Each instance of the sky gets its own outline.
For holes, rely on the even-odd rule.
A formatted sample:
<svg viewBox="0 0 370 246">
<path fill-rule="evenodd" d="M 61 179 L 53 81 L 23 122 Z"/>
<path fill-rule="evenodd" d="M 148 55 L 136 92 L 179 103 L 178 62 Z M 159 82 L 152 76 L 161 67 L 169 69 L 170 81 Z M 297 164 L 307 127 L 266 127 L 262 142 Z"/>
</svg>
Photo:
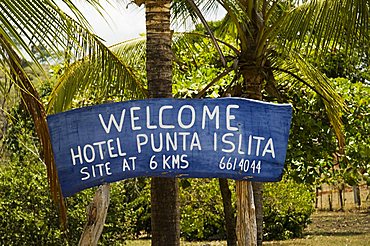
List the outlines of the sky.
<svg viewBox="0 0 370 246">
<path fill-rule="evenodd" d="M 92 7 L 79 1 L 76 4 L 87 19 L 93 28 L 94 32 L 104 39 L 108 45 L 111 45 L 123 41 L 139 37 L 141 33 L 145 33 L 145 12 L 143 7 L 138 7 L 137 5 L 133 4 L 128 5 L 123 3 L 119 4 L 115 1 L 112 1 L 113 6 L 105 2 L 107 1 L 102 1 L 102 5 L 107 13 L 104 15 L 106 19 L 105 19 Z"/>
<path fill-rule="evenodd" d="M 83 1 L 76 1 L 76 4 L 92 26 L 95 33 L 101 37 L 105 41 L 107 45 L 110 45 L 138 37 L 145 32 L 145 11 L 143 6 L 139 7 L 133 3 L 128 5 L 123 3 L 118 3 L 118 1 L 111 1 L 112 6 L 105 1 L 101 1 L 103 7 L 108 14 L 105 14 L 106 21 L 101 15 L 99 15 L 95 9 L 88 5 L 83 3 Z M 220 9 L 217 14 L 207 17 L 208 20 L 220 19 L 225 14 L 224 10 Z M 184 27 L 174 27 L 175 30 L 184 30 Z"/>
</svg>

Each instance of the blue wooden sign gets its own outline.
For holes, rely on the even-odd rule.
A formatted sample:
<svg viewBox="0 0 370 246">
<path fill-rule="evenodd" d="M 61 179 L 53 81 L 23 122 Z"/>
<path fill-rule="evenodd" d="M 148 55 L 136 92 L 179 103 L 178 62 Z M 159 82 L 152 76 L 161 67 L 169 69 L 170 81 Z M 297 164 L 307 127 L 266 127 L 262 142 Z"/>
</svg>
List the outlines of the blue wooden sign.
<svg viewBox="0 0 370 246">
<path fill-rule="evenodd" d="M 170 99 L 153 99 L 112 103 L 77 109 L 49 116 L 48 121 L 59 178 L 64 196 L 70 196 L 83 189 L 128 178 L 143 176 L 178 177 L 208 177 L 258 181 L 262 182 L 277 181 L 281 179 L 286 154 L 292 111 L 291 106 L 287 104 L 275 104 L 239 98 L 223 98 L 221 99 L 194 99 L 190 100 Z"/>
</svg>

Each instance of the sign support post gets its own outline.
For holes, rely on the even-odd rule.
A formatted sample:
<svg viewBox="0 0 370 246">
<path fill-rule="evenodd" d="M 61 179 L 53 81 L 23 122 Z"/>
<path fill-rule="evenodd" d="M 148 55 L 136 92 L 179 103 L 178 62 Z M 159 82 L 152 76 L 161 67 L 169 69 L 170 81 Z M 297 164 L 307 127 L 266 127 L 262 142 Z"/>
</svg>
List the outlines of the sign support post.
<svg viewBox="0 0 370 246">
<path fill-rule="evenodd" d="M 97 190 L 92 201 L 88 206 L 86 210 L 87 210 L 87 220 L 80 238 L 78 246 L 93 246 L 97 245 L 103 229 L 105 222 L 109 205 L 110 197 L 110 184 L 102 184 Z"/>
<path fill-rule="evenodd" d="M 257 245 L 257 230 L 255 209 L 255 205 L 254 201 L 253 192 L 252 182 L 248 181 L 236 181 L 237 215 L 237 231 L 236 229 L 238 245 L 243 246 L 252 246 Z"/>
</svg>

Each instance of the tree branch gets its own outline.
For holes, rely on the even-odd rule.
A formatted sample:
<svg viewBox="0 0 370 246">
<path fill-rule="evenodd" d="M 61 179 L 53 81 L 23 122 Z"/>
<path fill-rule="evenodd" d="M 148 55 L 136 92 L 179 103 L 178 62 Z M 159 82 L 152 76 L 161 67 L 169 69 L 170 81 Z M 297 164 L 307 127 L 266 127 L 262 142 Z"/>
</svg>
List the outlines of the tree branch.
<svg viewBox="0 0 370 246">
<path fill-rule="evenodd" d="M 216 39 L 213 34 L 206 20 L 202 14 L 199 9 L 196 5 L 193 0 L 187 0 L 187 1 L 191 6 L 192 7 L 196 14 L 200 19 L 202 23 L 206 29 L 210 36 L 212 41 L 216 48 L 220 56 L 223 66 L 226 67 L 226 60 L 218 44 Z"/>
<path fill-rule="evenodd" d="M 194 97 L 198 99 L 204 96 L 204 95 L 211 86 L 212 86 L 222 78 L 225 76 L 235 68 L 231 67 L 228 68 L 220 74 L 208 84 Z"/>
</svg>

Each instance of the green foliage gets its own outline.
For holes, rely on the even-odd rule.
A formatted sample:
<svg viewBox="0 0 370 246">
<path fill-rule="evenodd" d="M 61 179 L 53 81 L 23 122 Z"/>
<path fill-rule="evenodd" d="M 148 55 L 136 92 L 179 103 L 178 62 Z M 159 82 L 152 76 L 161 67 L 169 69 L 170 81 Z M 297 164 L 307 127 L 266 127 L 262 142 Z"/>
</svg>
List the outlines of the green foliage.
<svg viewBox="0 0 370 246">
<path fill-rule="evenodd" d="M 104 245 L 121 245 L 126 239 L 135 239 L 141 236 L 141 237 L 149 235 L 151 230 L 150 215 L 150 179 L 146 178 L 139 178 L 137 179 L 130 179 L 115 183 L 111 185 L 110 203 L 105 226 L 104 229 L 101 240 Z"/>
<path fill-rule="evenodd" d="M 26 241 L 28 245 L 76 245 L 82 232 L 83 227 L 86 220 L 85 209 L 92 198 L 94 189 L 89 189 L 79 193 L 67 199 L 68 209 L 68 232 L 64 235 L 59 229 L 59 222 L 57 213 L 51 203 L 45 175 L 45 167 L 34 159 L 33 155 L 20 162 L 13 161 L 6 166 L 1 166 L 0 173 L 0 244 L 13 245 L 23 245 Z M 101 240 L 101 245 L 121 245 L 125 240 L 150 235 L 150 183 L 148 178 L 124 180 L 111 185 L 111 197 L 108 215 Z M 181 227 L 182 237 L 187 240 L 201 240 L 226 239 L 222 203 L 217 179 L 189 179 L 180 181 L 181 187 Z M 303 228 L 307 225 L 309 216 L 312 211 L 312 197 L 304 185 L 299 185 L 291 181 L 285 181 L 280 183 L 267 184 L 265 191 L 265 235 L 267 239 L 280 239 L 299 236 Z"/>
<path fill-rule="evenodd" d="M 319 185 L 324 182 L 334 184 L 345 184 L 353 185 L 363 181 L 369 182 L 369 159 L 370 148 L 369 129 L 370 99 L 369 74 L 368 70 L 369 62 L 368 55 L 369 49 L 367 44 L 361 44 L 361 47 L 355 47 L 350 55 L 346 50 L 333 49 L 323 58 L 312 56 L 308 58 L 324 73 L 329 77 L 334 88 L 343 98 L 347 107 L 342 116 L 345 138 L 345 156 L 338 154 L 337 143 L 329 123 L 323 112 L 322 105 L 319 100 L 312 100 L 312 93 L 307 93 L 307 90 L 290 90 L 289 95 L 293 98 L 294 112 L 287 159 L 289 173 L 296 179 L 304 182 Z"/>
<path fill-rule="evenodd" d="M 343 117 L 345 130 L 346 144 L 345 161 L 340 164 L 342 178 L 347 184 L 352 185 L 358 184 L 359 182 L 363 180 L 370 184 L 370 180 L 369 176 L 370 172 L 370 109 L 370 86 L 360 82 L 353 83 L 346 79 L 342 78 L 336 78 L 334 82 L 346 101 L 348 108 Z"/>
<path fill-rule="evenodd" d="M 204 240 L 225 239 L 226 236 L 223 212 L 223 205 L 217 179 L 186 179 L 181 181 L 181 185 L 184 189 L 181 189 L 180 201 L 181 205 L 180 207 L 181 213 L 181 236 L 187 240 Z"/>
<path fill-rule="evenodd" d="M 313 194 L 306 185 L 297 183 L 290 179 L 287 179 L 277 183 L 265 183 L 264 188 L 264 238 L 267 240 L 277 240 L 299 237 L 301 237 L 304 229 L 310 221 L 310 216 L 314 210 L 313 203 L 314 198 Z M 226 239 L 222 200 L 217 179 L 189 179 L 187 180 L 181 180 L 182 187 L 181 194 L 181 229 L 182 237 L 187 240 L 201 240 Z M 231 190 L 235 189 L 235 183 L 232 182 Z M 235 196 L 231 199 L 235 202 Z"/>
<path fill-rule="evenodd" d="M 313 203 L 313 194 L 306 185 L 297 183 L 291 180 L 284 180 L 277 183 L 267 183 L 264 187 L 264 203 L 263 201 L 264 209 L 264 240 L 281 240 L 298 237 L 301 237 L 303 233 L 303 229 L 310 223 L 310 216 L 314 210 Z"/>
<path fill-rule="evenodd" d="M 52 204 L 48 188 L 45 167 L 32 156 L 30 155 L 21 162 L 14 161 L 0 167 L 0 245 L 43 245 L 77 245 L 86 220 L 86 207 L 92 199 L 95 189 L 89 189 L 79 193 L 67 199 L 68 211 L 68 230 L 65 234 L 60 230 L 57 210 Z M 148 179 L 137 180 L 133 179 L 112 184 L 110 205 L 106 222 L 101 240 L 101 245 L 121 245 L 127 239 L 137 238 L 141 233 L 150 234 L 150 188 Z"/>
<path fill-rule="evenodd" d="M 224 71 L 224 67 L 220 61 L 220 57 L 211 41 L 205 37 L 203 33 L 193 32 L 195 33 L 178 34 L 175 39 L 173 46 L 173 50 L 176 57 L 174 64 L 173 81 L 173 91 L 174 97 L 181 98 L 193 98 L 197 95 L 220 74 Z M 227 86 L 232 80 L 235 75 L 232 71 L 216 81 L 208 90 L 204 96 L 206 97 L 215 98 L 220 97 Z M 221 46 L 223 53 L 226 57 L 229 67 L 232 63 L 234 58 L 231 50 L 225 46 Z"/>
<path fill-rule="evenodd" d="M 21 161 L 31 153 L 38 154 L 38 142 L 36 134 L 34 130 L 34 125 L 32 120 L 27 111 L 23 105 L 17 105 L 11 109 L 10 113 L 9 122 L 7 125 L 6 135 L 4 137 L 4 146 L 5 152 L 9 153 L 12 157 Z"/>
<path fill-rule="evenodd" d="M 368 180 L 369 167 L 367 163 L 369 163 L 370 142 L 369 135 L 369 106 L 370 102 L 368 96 L 370 92 L 369 86 L 365 83 L 357 82 L 350 82 L 354 77 L 331 79 L 334 87 L 343 97 L 347 106 L 347 111 L 344 112 L 343 117 L 346 146 L 345 152 L 346 156 L 339 156 L 337 144 L 333 131 L 323 109 L 322 101 L 309 90 L 302 89 L 298 90 L 290 90 L 289 95 L 292 99 L 294 107 L 292 124 L 287 157 L 288 172 L 295 180 L 311 184 L 320 184 L 324 182 L 336 184 L 344 182 L 350 185 L 354 185 L 362 180 Z M 336 66 L 335 57 L 330 56 L 327 61 L 327 65 L 322 65 L 322 70 L 332 76 L 344 73 Z M 340 60 L 344 58 L 338 54 Z"/>
<path fill-rule="evenodd" d="M 58 215 L 56 208 L 52 206 L 48 189 L 45 167 L 40 162 L 34 162 L 22 161 L 22 163 L 10 163 L 6 166 L 1 166 L 0 172 L 0 245 L 24 245 L 27 241 L 27 245 L 77 245 L 86 220 L 86 214 L 85 210 L 93 196 L 94 189 L 89 189 L 79 193 L 67 199 L 68 209 L 68 230 L 65 234 L 60 230 Z M 137 237 L 142 232 L 149 233 L 150 227 L 149 195 L 147 181 L 129 180 L 112 184 L 110 205 L 106 222 L 101 240 L 101 245 L 121 245 L 127 239 L 132 239 Z M 146 185 L 142 191 L 140 187 Z"/>
<path fill-rule="evenodd" d="M 365 83 L 369 83 L 370 79 L 370 75 L 368 67 L 369 62 L 369 52 L 370 50 L 367 44 L 361 44 L 360 47 L 356 47 L 353 52 L 349 55 L 347 51 L 334 49 L 330 52 L 328 52 L 325 58 L 318 59 L 313 62 L 318 68 L 330 78 L 346 78 L 350 81 L 354 83 L 359 82 Z"/>
<path fill-rule="evenodd" d="M 68 231 L 64 233 L 60 231 L 58 214 L 57 210 L 52 204 L 48 186 L 45 167 L 39 158 L 39 144 L 34 131 L 33 123 L 27 112 L 23 108 L 21 104 L 12 109 L 5 141 L 5 149 L 6 155 L 1 159 L 4 164 L 0 164 L 0 245 L 24 245 L 27 241 L 27 245 L 77 245 L 80 236 L 86 220 L 86 208 L 93 196 L 94 189 L 86 190 L 66 199 L 68 210 Z M 105 245 L 113 245 L 113 243 L 123 243 L 126 238 L 135 238 L 142 233 L 150 234 L 150 188 L 148 179 L 132 179 L 112 184 L 110 206 L 103 235 L 100 241 Z M 40 88 L 41 92 L 47 96 L 50 88 L 48 84 L 43 84 Z"/>
<path fill-rule="evenodd" d="M 24 160 L 22 163 L 10 163 L 6 166 L 0 166 L 0 245 L 61 245 L 66 244 L 66 240 L 59 229 L 59 221 L 56 209 L 52 206 L 48 190 L 48 186 L 44 168 L 41 164 L 33 161 Z M 77 231 L 73 230 L 74 234 L 69 240 L 74 241 Z"/>
<path fill-rule="evenodd" d="M 331 127 L 321 99 L 310 90 L 302 88 L 301 89 L 289 91 L 289 95 L 293 101 L 293 116 L 289 140 L 286 164 L 290 177 L 299 182 L 303 182 L 309 184 L 313 184 L 321 182 L 326 182 L 332 177 L 330 171 L 333 166 L 333 159 L 332 155 L 336 152 L 337 144 L 334 132 Z"/>
<path fill-rule="evenodd" d="M 34 131 L 33 123 L 31 118 L 23 105 L 17 105 L 11 110 L 8 127 L 4 140 L 5 146 L 4 150 L 7 154 L 3 157 L 2 161 L 6 161 L 6 165 L 0 165 L 0 245 L 36 245 L 76 245 L 81 234 L 85 218 L 85 207 L 87 206 L 88 198 L 92 196 L 92 192 L 90 190 L 79 193 L 78 195 L 68 200 L 69 210 L 68 225 L 69 231 L 63 233 L 60 229 L 57 209 L 52 205 L 46 174 L 46 167 L 40 159 L 39 144 L 37 137 Z M 41 89 L 47 91 L 46 85 Z"/>
<path fill-rule="evenodd" d="M 39 152 L 40 146 L 39 141 L 35 131 L 34 123 L 25 105 L 21 102 L 13 105 L 9 105 L 10 108 L 6 115 L 8 116 L 6 120 L 8 121 L 4 130 L 4 137 L 3 141 L 4 147 L 5 152 L 22 161 L 27 155 L 32 154 L 37 157 L 41 156 Z M 47 98 L 50 94 L 53 85 L 52 84 L 53 82 L 47 78 L 42 78 L 46 81 L 42 83 L 38 83 L 38 88 L 42 102 L 46 102 Z M 31 74 L 36 81 L 37 76 L 39 76 L 42 74 Z"/>
</svg>

